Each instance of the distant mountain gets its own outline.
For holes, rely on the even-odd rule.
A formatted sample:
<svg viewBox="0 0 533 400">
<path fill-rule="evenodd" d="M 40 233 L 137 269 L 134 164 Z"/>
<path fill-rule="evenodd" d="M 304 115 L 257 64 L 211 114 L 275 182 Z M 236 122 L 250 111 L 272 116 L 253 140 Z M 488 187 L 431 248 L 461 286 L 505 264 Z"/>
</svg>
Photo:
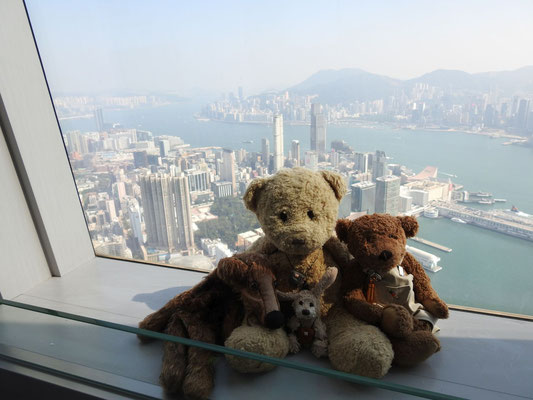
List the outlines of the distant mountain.
<svg viewBox="0 0 533 400">
<path fill-rule="evenodd" d="M 318 94 L 320 101 L 324 103 L 333 104 L 357 100 L 372 100 L 386 97 L 394 93 L 397 88 L 401 87 L 402 81 L 380 75 L 374 74 L 358 69 L 343 69 L 339 70 L 323 70 L 316 73 L 309 78 L 299 84 L 287 89 L 291 92 L 302 94 Z"/>
<path fill-rule="evenodd" d="M 350 102 L 356 100 L 363 101 L 379 99 L 396 94 L 403 89 L 408 89 L 417 83 L 425 83 L 447 90 L 470 92 L 476 92 L 492 90 L 499 90 L 508 95 L 518 94 L 533 93 L 533 66 L 528 66 L 512 71 L 489 72 L 473 74 L 458 70 L 437 70 L 423 75 L 414 79 L 404 81 L 380 75 L 374 74 L 358 69 L 324 70 L 317 72 L 304 81 L 288 89 L 291 92 L 307 95 L 318 94 L 320 103 L 333 104 Z"/>
</svg>

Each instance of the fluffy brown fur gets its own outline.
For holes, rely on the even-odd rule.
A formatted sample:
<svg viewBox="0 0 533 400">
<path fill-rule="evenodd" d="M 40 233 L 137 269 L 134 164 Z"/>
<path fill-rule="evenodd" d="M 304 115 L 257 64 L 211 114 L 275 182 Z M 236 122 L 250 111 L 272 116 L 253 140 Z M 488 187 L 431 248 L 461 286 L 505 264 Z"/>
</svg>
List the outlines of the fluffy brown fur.
<svg viewBox="0 0 533 400">
<path fill-rule="evenodd" d="M 389 336 L 395 352 L 394 363 L 401 365 L 414 365 L 426 359 L 440 349 L 440 343 L 432 333 L 432 323 L 414 318 L 409 308 L 396 304 L 372 304 L 366 300 L 369 283 L 369 276 L 373 272 L 383 276 L 400 264 L 407 274 L 413 274 L 413 288 L 415 301 L 421 304 L 426 311 L 438 318 L 448 318 L 448 307 L 438 296 L 432 287 L 429 279 L 422 267 L 410 253 L 406 252 L 406 238 L 415 236 L 418 229 L 418 223 L 414 217 L 394 217 L 384 214 L 364 215 L 354 221 L 342 220 L 337 221 L 336 231 L 340 240 L 346 243 L 350 252 L 355 257 L 344 272 L 343 289 L 345 307 L 355 316 L 380 327 Z"/>
<path fill-rule="evenodd" d="M 274 289 L 275 279 L 266 259 L 259 255 L 248 254 L 225 258 L 220 261 L 216 270 L 207 275 L 202 281 L 189 290 L 176 296 L 158 311 L 149 315 L 139 324 L 140 328 L 156 331 L 210 343 L 222 344 L 232 331 L 242 323 L 266 325 L 275 329 L 280 327 L 283 321 Z M 160 381 L 166 391 L 171 393 L 181 391 L 190 398 L 208 398 L 213 388 L 214 373 L 212 364 L 213 354 L 209 351 L 194 347 L 187 347 L 179 343 L 166 342 Z M 145 342 L 148 338 L 140 336 L 141 341 Z"/>
</svg>

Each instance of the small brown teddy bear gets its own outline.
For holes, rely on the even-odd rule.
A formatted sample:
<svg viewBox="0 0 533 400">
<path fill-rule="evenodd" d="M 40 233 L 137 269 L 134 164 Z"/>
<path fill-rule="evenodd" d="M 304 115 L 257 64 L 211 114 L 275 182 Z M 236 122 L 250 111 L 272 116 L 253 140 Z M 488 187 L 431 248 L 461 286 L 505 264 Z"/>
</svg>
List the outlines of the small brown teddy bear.
<svg viewBox="0 0 533 400">
<path fill-rule="evenodd" d="M 346 243 L 350 252 L 355 257 L 348 270 L 344 271 L 343 286 L 345 307 L 356 317 L 378 326 L 387 334 L 392 343 L 394 351 L 394 363 L 398 365 L 409 366 L 422 362 L 440 349 L 440 342 L 433 334 L 437 318 L 448 318 L 448 307 L 438 296 L 432 287 L 429 279 L 422 267 L 410 253 L 406 252 L 406 239 L 415 236 L 418 230 L 418 223 L 414 217 L 395 217 L 385 214 L 364 215 L 353 221 L 344 219 L 337 222 L 336 231 L 340 240 Z"/>
<path fill-rule="evenodd" d="M 222 344 L 235 328 L 244 324 L 248 326 L 260 325 L 272 330 L 280 329 L 284 321 L 275 292 L 275 278 L 265 257 L 257 254 L 246 254 L 225 258 L 220 261 L 217 268 L 191 289 L 176 296 L 158 311 L 149 315 L 139 324 L 140 328 L 188 338 L 209 343 Z M 170 393 L 181 391 L 189 398 L 209 398 L 214 383 L 213 352 L 195 347 L 188 347 L 178 343 L 165 342 L 164 353 L 160 382 L 166 391 Z M 139 336 L 141 342 L 147 342 L 150 338 Z"/>
<path fill-rule="evenodd" d="M 321 298 L 324 291 L 333 284 L 337 276 L 338 270 L 334 267 L 329 267 L 320 281 L 313 289 L 289 293 L 277 291 L 278 298 L 282 301 L 291 301 L 294 314 L 287 323 L 287 327 L 289 331 L 289 351 L 292 353 L 298 353 L 301 347 L 310 348 L 312 353 L 318 358 L 327 356 L 327 350 L 328 344 L 326 328 L 320 317 Z"/>
</svg>

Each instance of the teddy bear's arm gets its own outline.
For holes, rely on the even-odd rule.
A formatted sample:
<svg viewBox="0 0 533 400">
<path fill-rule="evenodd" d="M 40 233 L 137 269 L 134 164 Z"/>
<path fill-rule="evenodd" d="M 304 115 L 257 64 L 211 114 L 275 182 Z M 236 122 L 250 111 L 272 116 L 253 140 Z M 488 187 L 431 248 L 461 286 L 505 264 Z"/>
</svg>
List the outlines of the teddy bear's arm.
<svg viewBox="0 0 533 400">
<path fill-rule="evenodd" d="M 380 306 L 367 302 L 363 293 L 362 289 L 358 288 L 360 289 L 355 289 L 347 293 L 344 297 L 344 304 L 347 310 L 351 313 L 356 317 L 361 319 L 367 322 L 375 325 L 380 323 L 382 318 L 382 309 Z"/>
<path fill-rule="evenodd" d="M 422 304 L 427 311 L 441 319 L 448 318 L 449 313 L 448 308 L 445 302 L 441 300 L 435 290 L 432 288 L 430 280 L 420 264 L 410 253 L 406 253 L 402 265 L 406 272 L 413 275 L 413 289 L 415 293 L 415 299 Z"/>
<path fill-rule="evenodd" d="M 317 318 L 314 323 L 313 327 L 315 331 L 315 339 L 323 340 L 327 339 L 327 333 L 325 324 L 323 322 L 320 317 L 317 317 Z"/>
<path fill-rule="evenodd" d="M 294 317 L 291 317 L 287 324 L 287 327 L 289 331 L 288 337 L 289 339 L 289 351 L 294 354 L 299 352 L 301 347 L 295 332 L 296 332 L 300 325 L 300 322 L 296 316 L 292 316 Z"/>
</svg>

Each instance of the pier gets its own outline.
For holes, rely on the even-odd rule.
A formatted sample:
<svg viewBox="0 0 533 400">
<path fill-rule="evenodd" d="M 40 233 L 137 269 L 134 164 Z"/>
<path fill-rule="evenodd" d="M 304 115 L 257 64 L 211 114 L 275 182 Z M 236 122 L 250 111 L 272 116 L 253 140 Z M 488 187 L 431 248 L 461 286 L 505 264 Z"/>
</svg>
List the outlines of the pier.
<svg viewBox="0 0 533 400">
<path fill-rule="evenodd" d="M 430 241 L 419 237 L 412 237 L 410 239 L 415 241 L 426 245 L 448 253 L 452 252 L 452 249 L 447 247 Z"/>
<path fill-rule="evenodd" d="M 518 213 L 508 212 L 501 210 L 494 210 L 490 212 L 466 207 L 451 203 L 437 201 L 431 204 L 439 210 L 439 214 L 447 218 L 460 218 L 469 224 L 493 231 L 531 241 L 533 241 L 533 218 L 526 216 L 519 215 Z"/>
</svg>

